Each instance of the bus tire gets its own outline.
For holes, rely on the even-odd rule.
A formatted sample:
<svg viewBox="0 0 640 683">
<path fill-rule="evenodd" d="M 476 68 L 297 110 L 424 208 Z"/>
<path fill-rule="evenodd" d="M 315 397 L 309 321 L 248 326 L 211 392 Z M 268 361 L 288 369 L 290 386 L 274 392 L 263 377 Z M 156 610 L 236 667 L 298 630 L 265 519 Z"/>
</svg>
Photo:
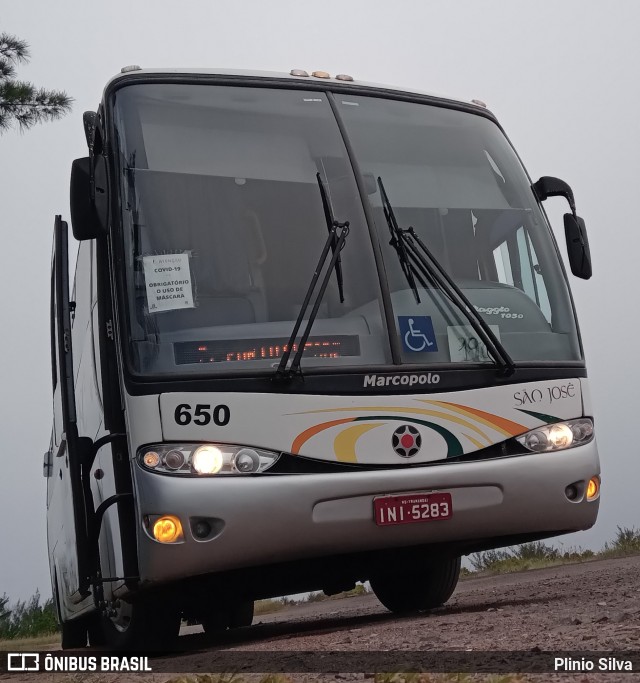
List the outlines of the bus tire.
<svg viewBox="0 0 640 683">
<path fill-rule="evenodd" d="M 407 572 L 402 569 L 393 573 L 382 573 L 371 578 L 370 583 L 373 591 L 380 602 L 390 611 L 399 614 L 407 614 L 420 612 L 442 606 L 452 595 L 456 587 L 459 577 L 461 565 L 461 557 L 442 559 L 432 562 L 418 571 Z"/>
<path fill-rule="evenodd" d="M 61 646 L 63 650 L 85 648 L 87 645 L 87 640 L 88 632 L 86 619 L 82 618 L 72 620 L 61 623 Z"/>
<path fill-rule="evenodd" d="M 88 629 L 89 645 L 92 647 L 99 647 L 104 646 L 106 642 L 102 620 L 102 616 L 97 612 L 88 619 Z"/>
<path fill-rule="evenodd" d="M 101 619 L 102 623 L 103 643 L 108 649 L 125 651 L 132 650 L 170 650 L 175 646 L 180 626 L 180 615 L 178 611 L 164 605 L 161 598 L 157 597 L 151 600 L 139 600 L 134 603 L 119 601 L 118 605 L 111 616 L 103 615 Z"/>
</svg>

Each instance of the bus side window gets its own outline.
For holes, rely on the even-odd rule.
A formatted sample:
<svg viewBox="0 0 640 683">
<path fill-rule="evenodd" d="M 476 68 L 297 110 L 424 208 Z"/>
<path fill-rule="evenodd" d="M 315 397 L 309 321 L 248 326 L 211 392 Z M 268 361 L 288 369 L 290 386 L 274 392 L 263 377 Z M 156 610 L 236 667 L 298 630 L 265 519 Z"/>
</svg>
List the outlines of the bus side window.
<svg viewBox="0 0 640 683">
<path fill-rule="evenodd" d="M 57 360 L 56 356 L 57 350 L 57 342 L 56 313 L 55 290 L 55 276 L 54 271 L 52 268 L 51 281 L 50 308 L 50 333 L 51 355 L 52 385 L 52 389 L 54 393 L 57 386 Z"/>
<path fill-rule="evenodd" d="M 547 322 L 551 323 L 551 309 L 542 269 L 529 235 L 523 226 L 517 229 L 515 236 L 512 235 L 493 250 L 493 255 L 499 282 L 521 289 L 539 307 Z"/>
</svg>

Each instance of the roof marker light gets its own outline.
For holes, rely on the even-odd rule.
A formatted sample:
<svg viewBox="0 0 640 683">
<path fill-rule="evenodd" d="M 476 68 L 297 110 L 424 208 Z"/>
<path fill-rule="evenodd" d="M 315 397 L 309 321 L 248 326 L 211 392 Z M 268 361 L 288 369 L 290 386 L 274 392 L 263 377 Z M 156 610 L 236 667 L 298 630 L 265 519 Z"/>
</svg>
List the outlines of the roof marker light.
<svg viewBox="0 0 640 683">
<path fill-rule="evenodd" d="M 308 77 L 309 75 L 307 71 L 299 69 L 293 69 L 290 71 L 290 75 L 294 76 L 303 77 Z"/>
<path fill-rule="evenodd" d="M 330 74 L 328 72 L 322 71 L 314 71 L 313 73 L 312 71 L 312 76 L 317 78 L 328 79 L 330 78 Z"/>
<path fill-rule="evenodd" d="M 482 107 L 485 108 L 487 108 L 487 104 L 483 101 L 478 99 L 472 99 L 471 101 L 472 103 Z"/>
<path fill-rule="evenodd" d="M 347 74 L 339 74 L 335 76 L 336 81 L 337 80 L 346 81 L 354 81 L 353 77 Z"/>
<path fill-rule="evenodd" d="M 141 67 L 138 65 L 129 65 L 121 68 L 121 73 L 125 73 L 133 71 L 141 70 Z"/>
</svg>

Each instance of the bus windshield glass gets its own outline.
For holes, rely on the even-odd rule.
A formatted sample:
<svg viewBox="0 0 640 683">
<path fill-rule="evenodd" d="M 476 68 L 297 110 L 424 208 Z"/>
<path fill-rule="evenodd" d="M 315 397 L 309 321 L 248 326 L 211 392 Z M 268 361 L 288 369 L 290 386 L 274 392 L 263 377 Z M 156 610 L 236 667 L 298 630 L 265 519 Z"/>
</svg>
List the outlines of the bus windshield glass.
<svg viewBox="0 0 640 683">
<path fill-rule="evenodd" d="M 328 234 L 319 180 L 324 187 L 335 220 L 350 223 L 348 246 L 340 254 L 341 287 L 337 271 L 331 277 L 302 356 L 302 369 L 388 366 L 392 360 L 386 321 L 393 318 L 401 356 L 394 360 L 406 364 L 495 363 L 456 296 L 436 281 L 420 259 L 418 241 L 422 241 L 515 363 L 581 360 L 581 353 L 567 284 L 547 222 L 537 206 L 525 171 L 499 128 L 487 118 L 452 109 L 365 96 L 335 95 L 336 105 L 356 158 L 350 160 L 334 113 L 325 92 L 246 87 L 148 83 L 116 90 L 114 112 L 118 143 L 129 349 L 133 372 L 146 375 L 272 374 L 282 357 Z M 415 230 L 414 248 L 408 256 L 415 282 L 408 281 L 406 265 L 393 241 L 380 187 L 384 187 L 399 230 Z M 360 169 L 383 262 L 379 273 L 351 161 Z M 380 283 L 390 288 L 391 315 L 384 316 Z"/>
<path fill-rule="evenodd" d="M 403 267 L 401 255 L 392 243 L 381 190 L 385 191 L 399 230 L 415 230 L 414 244 L 420 239 L 494 333 L 513 361 L 568 361 L 582 358 L 573 310 L 565 278 L 548 224 L 536 203 L 525 171 L 499 127 L 487 118 L 445 108 L 370 97 L 336 95 L 337 104 L 363 175 L 369 179 L 372 191 L 369 196 L 383 255 L 404 362 L 492 362 L 487 349 L 451 297 L 424 273 L 416 283 L 419 304 Z"/>
<path fill-rule="evenodd" d="M 117 92 L 115 113 L 119 140 L 130 345 L 135 372 L 152 374 L 273 373 L 282 356 L 329 233 L 318 180 L 322 181 L 335 220 L 350 222 L 349 244 L 340 255 L 341 288 L 333 273 L 304 350 L 301 368 L 376 365 L 391 362 L 382 322 L 379 287 L 369 232 L 348 157 L 325 93 L 250 88 L 149 84 L 127 87 Z"/>
</svg>

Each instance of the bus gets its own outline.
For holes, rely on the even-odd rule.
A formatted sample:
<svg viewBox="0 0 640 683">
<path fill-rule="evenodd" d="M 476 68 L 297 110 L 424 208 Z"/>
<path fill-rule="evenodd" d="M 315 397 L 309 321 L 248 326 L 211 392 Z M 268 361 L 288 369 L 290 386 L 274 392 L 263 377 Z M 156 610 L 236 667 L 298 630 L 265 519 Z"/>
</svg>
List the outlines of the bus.
<svg viewBox="0 0 640 683">
<path fill-rule="evenodd" d="M 83 115 L 88 154 L 71 164 L 70 217 L 78 252 L 71 283 L 67 222 L 56 216 L 51 277 L 52 436 L 43 464 L 47 483 L 47 533 L 52 586 L 65 648 L 101 645 L 115 650 L 167 648 L 176 640 L 182 619 L 201 624 L 208 635 L 252 624 L 254 600 L 318 590 L 334 595 L 367 580 L 383 605 L 394 613 L 421 612 L 445 604 L 457 585 L 462 555 L 587 529 L 596 522 L 600 491 L 600 469 L 582 344 L 563 260 L 542 204 L 549 197 L 565 198 L 566 258 L 574 277 L 592 276 L 587 234 L 568 183 L 548 175 L 533 183 L 496 118 L 484 104 L 355 81 L 350 75 L 292 70 L 289 74 L 214 70 L 158 70 L 127 66 L 107 84 L 99 108 Z"/>
</svg>

